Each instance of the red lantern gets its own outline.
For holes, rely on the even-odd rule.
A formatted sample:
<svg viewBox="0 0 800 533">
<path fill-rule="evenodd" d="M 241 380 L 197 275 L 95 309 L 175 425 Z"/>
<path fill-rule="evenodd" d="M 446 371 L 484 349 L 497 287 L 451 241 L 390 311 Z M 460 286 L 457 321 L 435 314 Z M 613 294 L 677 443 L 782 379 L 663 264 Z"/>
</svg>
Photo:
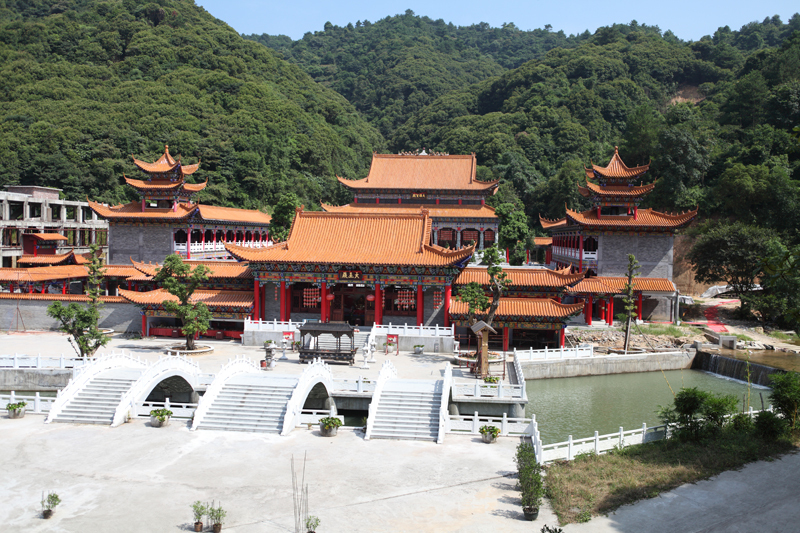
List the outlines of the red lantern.
<svg viewBox="0 0 800 533">
<path fill-rule="evenodd" d="M 329 293 L 329 294 L 326 295 L 326 299 L 329 301 L 330 301 L 334 300 L 335 296 L 334 295 Z"/>
<path fill-rule="evenodd" d="M 369 294 L 366 296 L 366 300 L 370 302 L 372 302 L 376 299 L 375 298 L 374 294 Z"/>
</svg>

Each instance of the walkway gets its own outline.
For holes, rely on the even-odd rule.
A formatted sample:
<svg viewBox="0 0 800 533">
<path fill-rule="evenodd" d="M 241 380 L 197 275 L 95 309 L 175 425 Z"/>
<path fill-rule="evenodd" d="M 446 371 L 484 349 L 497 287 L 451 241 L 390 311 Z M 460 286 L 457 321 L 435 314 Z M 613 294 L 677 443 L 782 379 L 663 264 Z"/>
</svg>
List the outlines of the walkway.
<svg viewBox="0 0 800 533">
<path fill-rule="evenodd" d="M 719 307 L 726 304 L 738 302 L 735 298 L 734 300 L 728 300 L 720 302 L 712 306 L 708 307 L 704 310 L 704 315 L 707 320 L 707 327 L 713 331 L 719 333 L 724 333 L 728 332 L 726 326 L 718 320 L 719 311 Z"/>
</svg>

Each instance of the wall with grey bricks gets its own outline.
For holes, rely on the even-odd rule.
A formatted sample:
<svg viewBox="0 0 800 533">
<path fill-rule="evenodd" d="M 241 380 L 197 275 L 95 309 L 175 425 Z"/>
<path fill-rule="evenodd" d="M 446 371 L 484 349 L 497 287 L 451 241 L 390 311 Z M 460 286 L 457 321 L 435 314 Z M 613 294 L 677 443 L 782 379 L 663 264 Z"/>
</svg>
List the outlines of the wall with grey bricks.
<svg viewBox="0 0 800 533">
<path fill-rule="evenodd" d="M 642 236 L 632 235 L 603 235 L 598 237 L 598 276 L 626 276 L 628 262 L 627 254 L 634 254 L 641 267 L 640 276 L 666 278 L 672 280 L 673 262 L 673 235 L 646 235 Z"/>
<path fill-rule="evenodd" d="M 109 264 L 130 264 L 130 259 L 137 261 L 163 263 L 164 259 L 172 253 L 172 229 L 168 227 L 159 227 L 149 226 L 143 227 L 125 226 L 111 224 L 109 228 Z"/>
<path fill-rule="evenodd" d="M 54 319 L 48 316 L 46 310 L 52 301 L 43 299 L 27 300 L 1 299 L 0 304 L 0 330 L 13 330 L 17 328 L 17 303 L 20 311 L 19 329 L 23 330 L 23 323 L 26 330 L 58 330 L 59 323 Z M 141 328 L 141 314 L 137 307 L 129 303 L 105 303 L 101 309 L 99 327 L 112 329 L 118 332 L 139 332 Z"/>
</svg>

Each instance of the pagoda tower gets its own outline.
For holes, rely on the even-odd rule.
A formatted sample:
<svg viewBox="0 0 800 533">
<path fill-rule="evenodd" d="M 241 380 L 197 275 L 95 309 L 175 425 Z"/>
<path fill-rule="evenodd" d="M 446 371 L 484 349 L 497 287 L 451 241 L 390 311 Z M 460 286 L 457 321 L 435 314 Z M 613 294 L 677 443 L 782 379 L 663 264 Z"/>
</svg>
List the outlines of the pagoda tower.
<svg viewBox="0 0 800 533">
<path fill-rule="evenodd" d="M 627 254 L 635 255 L 641 266 L 640 276 L 672 279 L 673 245 L 675 231 L 689 224 L 697 215 L 697 209 L 679 214 L 662 213 L 651 209 L 639 209 L 640 202 L 654 189 L 655 182 L 644 184 L 642 179 L 651 165 L 629 167 L 624 164 L 615 146 L 615 153 L 607 166 L 592 165 L 585 169 L 587 181 L 586 187 L 578 186 L 579 193 L 593 202 L 593 207 L 581 213 L 566 208 L 566 218 L 551 220 L 539 216 L 542 227 L 553 235 L 553 242 L 546 261 L 552 268 L 561 269 L 567 267 L 576 272 L 588 270 L 590 275 L 605 276 L 624 276 L 627 270 Z"/>
<path fill-rule="evenodd" d="M 176 212 L 178 204 L 191 202 L 195 194 L 201 191 L 206 187 L 207 183 L 194 184 L 186 182 L 186 177 L 199 170 L 200 163 L 189 165 L 182 165 L 180 155 L 176 161 L 170 154 L 168 145 L 166 145 L 163 155 L 153 163 L 149 163 L 139 160 L 132 156 L 134 164 L 149 177 L 145 180 L 132 179 L 125 176 L 126 183 L 131 186 L 140 194 L 142 211 L 145 211 L 147 204 L 157 204 L 150 206 L 160 208 L 171 208 Z"/>
</svg>

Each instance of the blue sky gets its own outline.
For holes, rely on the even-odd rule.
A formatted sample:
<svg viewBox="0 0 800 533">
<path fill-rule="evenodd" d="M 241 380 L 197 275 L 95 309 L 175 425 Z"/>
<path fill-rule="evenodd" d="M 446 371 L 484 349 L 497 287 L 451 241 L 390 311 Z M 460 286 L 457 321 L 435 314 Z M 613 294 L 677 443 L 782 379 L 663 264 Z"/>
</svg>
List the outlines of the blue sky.
<svg viewBox="0 0 800 533">
<path fill-rule="evenodd" d="M 443 20 L 462 26 L 484 21 L 496 27 L 505 22 L 513 22 L 522 30 L 541 28 L 550 23 L 555 31 L 564 30 L 567 34 L 578 33 L 614 23 L 626 23 L 633 20 L 650 25 L 657 25 L 664 31 L 671 29 L 680 39 L 693 40 L 713 33 L 718 27 L 727 25 L 736 30 L 750 21 L 761 21 L 776 14 L 785 22 L 800 9 L 800 3 L 781 0 L 765 0 L 758 2 L 707 0 L 675 0 L 668 2 L 641 1 L 637 2 L 569 0 L 487 1 L 464 0 L 458 1 L 426 1 L 409 0 L 386 2 L 355 0 L 303 0 L 272 2 L 260 0 L 194 0 L 216 17 L 224 21 L 241 33 L 285 34 L 294 39 L 300 38 L 305 32 L 322 30 L 326 20 L 341 26 L 360 20 L 374 21 L 412 9 L 417 15 Z"/>
</svg>

